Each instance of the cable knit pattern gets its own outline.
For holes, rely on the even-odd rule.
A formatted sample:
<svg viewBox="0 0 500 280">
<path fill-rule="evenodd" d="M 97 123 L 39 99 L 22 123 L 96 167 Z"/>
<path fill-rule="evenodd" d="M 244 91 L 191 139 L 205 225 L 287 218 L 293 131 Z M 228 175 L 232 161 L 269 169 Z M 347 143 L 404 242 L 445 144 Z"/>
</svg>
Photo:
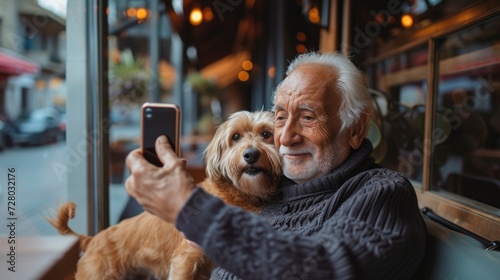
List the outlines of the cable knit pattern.
<svg viewBox="0 0 500 280">
<path fill-rule="evenodd" d="M 350 156 L 343 165 L 324 177 L 299 185 L 286 178 L 282 180 L 279 192 L 273 201 L 266 206 L 259 216 L 225 204 L 219 199 L 209 195 L 200 189 L 196 190 L 181 212 L 176 225 L 189 239 L 199 244 L 207 254 L 219 267 L 214 270 L 211 279 L 407 279 L 414 273 L 423 258 L 425 245 L 425 227 L 419 211 L 414 190 L 409 181 L 398 173 L 376 165 L 369 156 L 372 150 L 371 142 L 365 140 L 360 148 L 352 151 Z"/>
</svg>

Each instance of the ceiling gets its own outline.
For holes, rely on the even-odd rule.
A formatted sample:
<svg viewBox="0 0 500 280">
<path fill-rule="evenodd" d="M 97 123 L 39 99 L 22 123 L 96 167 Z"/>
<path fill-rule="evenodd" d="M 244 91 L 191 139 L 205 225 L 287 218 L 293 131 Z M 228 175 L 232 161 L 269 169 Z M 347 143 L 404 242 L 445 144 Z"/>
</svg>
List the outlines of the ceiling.
<svg viewBox="0 0 500 280">
<path fill-rule="evenodd" d="M 187 0 L 183 0 L 183 13 L 176 12 L 172 6 L 172 1 L 164 0 L 163 2 L 172 24 L 175 30 L 180 36 L 186 48 L 190 47 L 196 49 L 196 57 L 186 57 L 186 63 L 193 68 L 200 70 L 213 63 L 223 58 L 242 52 L 251 51 L 262 32 L 262 16 L 263 1 L 245 0 L 224 1 L 212 0 L 203 0 L 199 1 Z M 189 15 L 194 8 L 206 9 L 210 9 L 212 14 L 212 19 L 208 20 L 204 19 L 202 23 L 197 26 L 195 26 L 189 22 Z"/>
</svg>

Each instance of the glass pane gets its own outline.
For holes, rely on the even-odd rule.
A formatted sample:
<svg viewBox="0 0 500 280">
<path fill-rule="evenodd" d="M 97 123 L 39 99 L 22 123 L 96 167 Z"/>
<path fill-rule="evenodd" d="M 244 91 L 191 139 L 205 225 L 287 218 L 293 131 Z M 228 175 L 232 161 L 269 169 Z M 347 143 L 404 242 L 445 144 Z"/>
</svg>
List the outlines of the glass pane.
<svg viewBox="0 0 500 280">
<path fill-rule="evenodd" d="M 373 79 L 370 85 L 374 100 L 375 114 L 370 126 L 369 137 L 374 146 L 373 156 L 377 161 L 386 167 L 400 172 L 416 182 L 422 182 L 424 114 L 427 87 L 426 80 L 427 46 L 421 46 L 385 60 L 371 67 L 369 71 L 373 72 Z"/>
<path fill-rule="evenodd" d="M 498 31 L 500 27 L 500 16 L 452 34 L 441 40 L 438 45 L 439 57 L 439 80 L 438 93 L 435 97 L 434 118 L 433 123 L 434 147 L 432 155 L 432 189 L 456 194 L 484 204 L 485 208 L 498 213 L 500 206 L 500 64 L 500 43 L 498 39 Z M 493 206 L 496 210 L 491 210 Z"/>
<path fill-rule="evenodd" d="M 163 1 L 156 0 L 150 1 L 128 1 L 110 0 L 109 5 L 108 22 L 109 26 L 108 43 L 111 58 L 109 62 L 109 96 L 111 125 L 110 130 L 110 223 L 115 224 L 124 219 L 142 212 L 143 208 L 127 195 L 124 184 L 128 174 L 128 169 L 125 164 L 125 159 L 129 152 L 140 146 L 140 128 L 141 106 L 146 102 L 175 103 L 181 107 L 179 100 L 174 100 L 173 93 L 175 85 L 180 74 L 175 64 L 173 57 L 177 57 L 183 60 L 182 47 L 174 44 L 179 44 L 180 39 L 175 39 L 176 34 L 167 16 Z M 188 95 L 192 98 L 185 103 L 190 107 L 182 112 L 182 124 L 189 128 L 194 126 L 189 118 L 196 120 L 203 117 L 207 121 L 195 129 L 201 134 L 209 133 L 215 124 L 209 122 L 212 118 L 205 115 L 211 106 L 220 106 L 220 104 L 211 105 L 211 96 L 218 94 L 218 90 L 212 82 L 195 73 L 186 78 L 185 99 Z M 181 152 L 188 161 L 187 165 L 190 170 L 196 170 L 204 177 L 204 169 L 201 170 L 203 145 L 192 144 L 191 138 L 186 137 L 181 140 Z M 195 97 L 194 90 L 188 92 L 186 88 L 200 88 Z M 200 175 L 194 177 L 199 180 Z M 199 87 L 194 86 L 198 82 Z"/>
<path fill-rule="evenodd" d="M 67 172 L 71 167 L 67 166 L 66 135 L 66 82 L 65 78 L 66 54 L 66 5 L 62 1 L 58 1 L 58 5 L 53 5 L 48 1 L 20 1 L 0 0 L 0 179 L 0 215 L 3 224 L 11 221 L 15 224 L 14 231 L 5 226 L 0 227 L 0 237 L 15 235 L 17 237 L 57 234 L 44 217 L 67 199 Z"/>
<path fill-rule="evenodd" d="M 423 28 L 459 12 L 465 8 L 481 1 L 477 0 L 423 0 L 401 1 L 392 0 L 390 1 L 376 1 L 356 0 L 352 7 L 356 7 L 353 15 L 354 26 L 353 33 L 352 50 L 362 56 L 370 56 L 376 54 L 380 54 L 378 48 L 391 40 L 405 36 L 410 35 Z"/>
<path fill-rule="evenodd" d="M 111 57 L 109 61 L 109 101 L 110 107 L 109 116 L 111 121 L 110 132 L 110 186 L 109 190 L 110 224 L 115 224 L 120 221 L 124 209 L 129 197 L 125 189 L 124 184 L 128 171 L 125 163 L 125 159 L 129 152 L 139 147 L 140 127 L 140 106 L 147 101 L 151 101 L 151 84 L 153 77 L 150 65 L 158 65 L 158 61 L 150 62 L 150 40 L 152 36 L 150 27 L 151 19 L 156 17 L 149 7 L 150 1 L 125 1 L 109 0 L 108 19 L 109 28 L 108 41 L 108 46 Z"/>
</svg>

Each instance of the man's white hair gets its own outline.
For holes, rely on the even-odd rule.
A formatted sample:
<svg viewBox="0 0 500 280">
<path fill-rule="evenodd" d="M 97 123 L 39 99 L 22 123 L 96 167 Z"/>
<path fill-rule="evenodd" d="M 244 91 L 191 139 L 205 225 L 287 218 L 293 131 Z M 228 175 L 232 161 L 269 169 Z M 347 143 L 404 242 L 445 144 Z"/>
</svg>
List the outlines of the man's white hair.
<svg viewBox="0 0 500 280">
<path fill-rule="evenodd" d="M 362 73 L 346 56 L 340 53 L 325 53 L 312 52 L 298 55 L 290 64 L 286 72 L 287 77 L 298 67 L 305 64 L 319 64 L 329 66 L 333 73 L 337 73 L 336 89 L 341 96 L 341 104 L 339 110 L 339 116 L 342 122 L 341 131 L 352 126 L 357 123 L 360 119 L 361 114 L 371 112 L 372 105 L 372 100 L 368 93 Z M 281 83 L 280 83 L 273 94 L 273 106 L 276 101 L 276 94 L 279 90 Z"/>
</svg>

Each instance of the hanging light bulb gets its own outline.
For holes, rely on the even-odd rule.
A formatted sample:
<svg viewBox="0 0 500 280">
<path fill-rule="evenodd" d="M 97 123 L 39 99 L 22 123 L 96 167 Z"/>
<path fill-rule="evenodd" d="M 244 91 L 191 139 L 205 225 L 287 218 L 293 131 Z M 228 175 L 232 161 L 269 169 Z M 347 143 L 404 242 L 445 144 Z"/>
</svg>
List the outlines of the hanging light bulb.
<svg viewBox="0 0 500 280">
<path fill-rule="evenodd" d="M 250 60 L 246 60 L 242 62 L 242 69 L 247 70 L 245 71 L 249 71 L 252 70 L 253 66 L 253 64 Z"/>
<path fill-rule="evenodd" d="M 238 79 L 243 82 L 247 81 L 249 78 L 249 73 L 247 71 L 243 71 L 243 70 L 239 72 L 238 75 Z"/>
<path fill-rule="evenodd" d="M 144 8 L 138 8 L 137 11 L 136 16 L 138 20 L 145 20 L 147 18 L 148 14 L 147 10 Z"/>
<path fill-rule="evenodd" d="M 408 14 L 403 14 L 401 18 L 401 23 L 404 28 L 410 28 L 413 24 L 413 18 Z"/>
<path fill-rule="evenodd" d="M 320 15 L 318 7 L 314 6 L 309 10 L 308 14 L 308 18 L 310 22 L 316 24 L 320 22 Z"/>
<path fill-rule="evenodd" d="M 192 10 L 189 17 L 190 22 L 193 26 L 197 26 L 200 25 L 203 19 L 203 14 L 200 8 L 198 7 L 196 7 L 192 9 Z"/>
<path fill-rule="evenodd" d="M 135 8 L 131 7 L 129 8 L 128 9 L 126 13 L 128 17 L 136 17 L 137 11 Z"/>
<path fill-rule="evenodd" d="M 214 16 L 211 8 L 209 7 L 205 7 L 203 10 L 203 17 L 205 21 L 209 22 L 213 19 L 213 15 Z"/>
</svg>

